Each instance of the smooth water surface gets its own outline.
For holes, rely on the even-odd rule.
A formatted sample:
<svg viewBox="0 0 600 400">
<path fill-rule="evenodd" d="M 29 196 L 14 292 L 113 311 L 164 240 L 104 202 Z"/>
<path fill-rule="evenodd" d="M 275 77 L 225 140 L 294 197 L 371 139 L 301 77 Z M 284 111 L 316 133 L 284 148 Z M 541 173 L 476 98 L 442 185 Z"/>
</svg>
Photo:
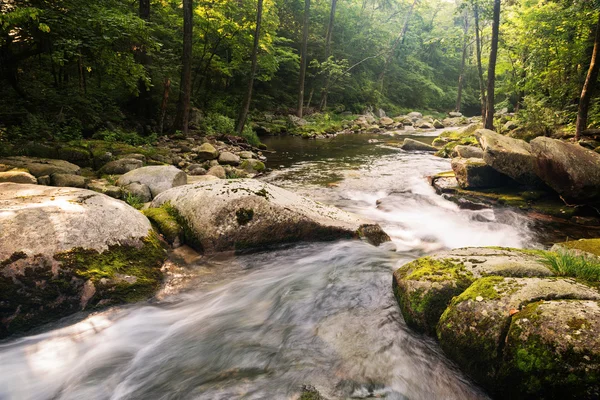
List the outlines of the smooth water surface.
<svg viewBox="0 0 600 400">
<path fill-rule="evenodd" d="M 357 240 L 293 245 L 273 251 L 220 259 L 216 264 L 206 260 L 193 268 L 212 271 L 211 282 L 159 301 L 112 309 L 71 324 L 64 322 L 48 332 L 0 343 L 0 399 L 297 399 L 302 385 L 314 385 L 327 398 L 446 399 L 482 399 L 487 397 L 448 362 L 435 342 L 406 328 L 391 290 L 392 272 L 406 262 L 419 256 L 452 247 L 490 245 L 518 246 L 535 245 L 535 238 L 525 217 L 507 210 L 465 211 L 436 195 L 427 183 L 426 175 L 449 169 L 449 162 L 426 153 L 406 153 L 388 143 L 399 139 L 386 136 L 348 135 L 321 141 L 308 141 L 292 137 L 266 140 L 278 153 L 270 156 L 269 165 L 274 170 L 265 180 L 378 221 L 392 237 L 394 243 L 377 248 Z"/>
</svg>

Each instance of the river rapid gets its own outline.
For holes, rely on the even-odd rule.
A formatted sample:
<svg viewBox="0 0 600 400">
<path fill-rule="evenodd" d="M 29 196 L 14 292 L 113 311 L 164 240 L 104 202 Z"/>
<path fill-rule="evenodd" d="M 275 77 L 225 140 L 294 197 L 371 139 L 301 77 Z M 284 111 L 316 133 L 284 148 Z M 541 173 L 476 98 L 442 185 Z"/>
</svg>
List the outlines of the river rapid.
<svg viewBox="0 0 600 400">
<path fill-rule="evenodd" d="M 399 137 L 363 135 L 340 135 L 333 139 L 307 140 L 291 137 L 266 138 L 266 143 L 278 153 L 269 155 L 269 167 L 274 170 L 264 180 L 377 221 L 392 238 L 392 243 L 377 248 L 357 240 L 294 245 L 252 254 L 202 259 L 191 267 L 191 272 L 211 277 L 177 294 L 163 296 L 158 300 L 121 307 L 87 316 L 77 316 L 43 328 L 39 333 L 0 343 L 0 400 L 27 399 L 297 399 L 304 385 L 313 385 L 328 399 L 362 398 L 411 399 L 486 399 L 486 395 L 446 359 L 434 340 L 412 332 L 403 321 L 391 289 L 392 271 L 414 258 L 455 247 L 496 245 L 518 247 L 538 246 L 539 240 L 527 217 L 506 209 L 463 210 L 434 193 L 425 176 L 449 169 L 449 161 L 423 153 L 408 153 L 394 147 Z M 433 137 L 422 137 L 428 143 Z"/>
</svg>

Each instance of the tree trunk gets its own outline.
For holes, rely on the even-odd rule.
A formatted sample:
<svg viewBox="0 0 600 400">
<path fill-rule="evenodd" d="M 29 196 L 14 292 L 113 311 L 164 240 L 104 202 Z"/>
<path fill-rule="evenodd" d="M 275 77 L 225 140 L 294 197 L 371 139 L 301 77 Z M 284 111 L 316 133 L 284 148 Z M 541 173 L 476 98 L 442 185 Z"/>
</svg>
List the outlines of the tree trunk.
<svg viewBox="0 0 600 400">
<path fill-rule="evenodd" d="M 310 4 L 310 0 L 305 0 L 304 14 L 303 23 L 303 33 L 301 49 L 301 61 L 299 79 L 298 101 L 297 104 L 297 115 L 300 119 L 303 115 L 304 93 L 305 80 L 307 61 L 307 52 L 308 32 L 309 20 Z"/>
<path fill-rule="evenodd" d="M 159 131 L 161 134 L 163 133 L 164 119 L 165 118 L 168 101 L 171 82 L 169 78 L 165 78 L 164 84 L 164 88 L 163 97 L 161 105 L 161 112 L 160 116 Z"/>
<path fill-rule="evenodd" d="M 455 109 L 456 112 L 460 112 L 461 107 L 462 93 L 464 77 L 465 64 L 467 55 L 468 43 L 468 34 L 469 24 L 468 15 L 466 11 L 464 14 L 464 29 L 463 50 L 460 71 L 458 82 L 457 99 Z"/>
<path fill-rule="evenodd" d="M 175 124 L 175 129 L 179 128 L 186 136 L 188 132 L 191 90 L 191 73 L 192 51 L 193 7 L 193 0 L 183 0 L 184 31 L 183 38 L 183 51 L 182 70 L 178 108 Z"/>
<path fill-rule="evenodd" d="M 479 25 L 479 13 L 478 6 L 476 3 L 474 6 L 474 20 L 475 24 L 476 44 L 477 65 L 480 89 L 481 113 L 483 121 L 485 121 L 486 107 L 486 97 L 484 81 L 483 76 L 483 71 L 481 57 L 481 43 Z"/>
<path fill-rule="evenodd" d="M 594 86 L 597 80 L 600 66 L 599 60 L 600 54 L 600 13 L 596 29 L 593 51 L 586 79 L 583 86 L 579 103 L 576 125 L 576 134 L 575 139 L 578 140 L 585 129 L 587 129 L 587 121 L 589 106 Z"/>
<path fill-rule="evenodd" d="M 404 41 L 404 37 L 408 29 L 409 22 L 415 6 L 419 0 L 414 0 L 410 7 L 410 8 L 405 19 L 403 27 L 400 33 L 396 39 L 393 43 L 389 51 L 389 53 L 384 62 L 384 65 L 382 71 L 379 76 L 378 80 L 380 85 L 380 90 L 382 93 L 383 89 L 384 79 L 388 64 L 389 64 L 393 56 L 395 48 L 397 47 L 399 43 Z"/>
<path fill-rule="evenodd" d="M 325 40 L 325 61 L 327 61 L 331 54 L 331 41 L 333 29 L 335 18 L 335 12 L 336 8 L 337 0 L 331 0 L 331 5 L 329 22 Z M 331 78 L 329 74 L 328 75 L 321 96 L 319 106 L 320 112 L 326 107 L 327 101 L 328 92 Z"/>
<path fill-rule="evenodd" d="M 493 123 L 494 111 L 494 100 L 495 78 L 495 70 L 497 57 L 499 33 L 500 11 L 501 0 L 494 0 L 491 49 L 488 70 L 487 101 L 487 105 L 485 121 L 485 128 L 492 130 L 494 129 Z"/>
<path fill-rule="evenodd" d="M 249 110 L 252 96 L 253 84 L 257 67 L 257 58 L 259 43 L 260 32 L 262 16 L 263 0 L 258 0 L 257 9 L 256 30 L 255 30 L 253 47 L 251 57 L 251 68 L 247 92 L 238 120 L 236 127 L 236 133 L 241 134 L 244 128 Z"/>
<path fill-rule="evenodd" d="M 139 0 L 139 17 L 145 20 L 148 20 L 150 15 L 150 0 Z"/>
</svg>

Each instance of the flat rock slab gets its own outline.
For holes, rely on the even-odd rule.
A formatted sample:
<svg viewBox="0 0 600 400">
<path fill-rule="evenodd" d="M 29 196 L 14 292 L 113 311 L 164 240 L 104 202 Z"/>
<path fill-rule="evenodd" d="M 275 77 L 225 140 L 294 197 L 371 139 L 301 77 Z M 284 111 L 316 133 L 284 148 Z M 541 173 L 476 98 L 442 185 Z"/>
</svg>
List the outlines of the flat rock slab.
<svg viewBox="0 0 600 400">
<path fill-rule="evenodd" d="M 34 157 L 17 156 L 13 157 L 9 157 L 0 159 L 0 164 L 4 164 L 19 168 L 27 169 L 30 173 L 36 177 L 51 175 L 55 173 L 76 175 L 80 174 L 80 167 L 67 161 L 61 160 L 38 158 Z"/>
<path fill-rule="evenodd" d="M 363 237 L 377 245 L 384 241 L 389 241 L 389 237 L 376 225 L 369 221 L 331 206 L 315 202 L 278 187 L 252 179 L 238 179 L 227 181 L 223 180 L 203 182 L 179 187 L 163 192 L 153 200 L 151 207 L 159 207 L 168 202 L 174 207 L 187 224 L 187 231 L 193 233 L 196 248 L 201 251 L 210 252 L 256 248 L 288 242 L 330 240 L 342 238 Z"/>
<path fill-rule="evenodd" d="M 166 190 L 179 186 L 187 184 L 187 176 L 184 172 L 173 166 L 148 166 L 133 170 L 121 176 L 117 181 L 117 185 L 122 186 L 126 186 L 135 183 L 146 185 L 151 191 L 152 197 L 154 197 Z"/>
<path fill-rule="evenodd" d="M 440 317 L 453 297 L 458 295 L 468 288 L 476 279 L 489 275 L 526 277 L 537 276 L 543 277 L 551 275 L 551 271 L 540 261 L 541 256 L 535 252 L 529 252 L 517 249 L 483 248 L 464 248 L 441 253 L 428 257 L 424 257 L 404 265 L 394 273 L 393 289 L 405 320 L 410 326 L 418 330 L 434 334 Z"/>
</svg>

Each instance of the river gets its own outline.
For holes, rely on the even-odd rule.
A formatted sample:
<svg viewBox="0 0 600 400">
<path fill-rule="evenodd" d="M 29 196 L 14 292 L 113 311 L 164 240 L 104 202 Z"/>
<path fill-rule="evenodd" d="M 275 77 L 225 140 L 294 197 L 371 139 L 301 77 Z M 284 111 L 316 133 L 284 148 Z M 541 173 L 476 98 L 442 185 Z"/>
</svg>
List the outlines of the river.
<svg viewBox="0 0 600 400">
<path fill-rule="evenodd" d="M 204 259 L 189 268 L 199 274 L 209 274 L 211 279 L 179 293 L 86 316 L 76 316 L 46 327 L 38 333 L 0 343 L 0 400 L 29 399 L 297 399 L 303 385 L 313 385 L 328 399 L 362 398 L 413 399 L 486 399 L 487 395 L 465 377 L 444 356 L 435 341 L 407 329 L 391 291 L 392 272 L 409 260 L 447 248 L 490 245 L 522 247 L 539 245 L 537 235 L 526 217 L 506 209 L 464 210 L 436 195 L 424 177 L 449 169 L 449 161 L 428 154 L 403 152 L 394 146 L 402 138 L 377 135 L 340 135 L 333 139 L 307 140 L 287 136 L 264 139 L 275 154 L 268 154 L 271 173 L 262 179 L 377 221 L 392 238 L 392 243 L 377 248 L 356 240 L 293 245 L 266 252 Z"/>
</svg>

